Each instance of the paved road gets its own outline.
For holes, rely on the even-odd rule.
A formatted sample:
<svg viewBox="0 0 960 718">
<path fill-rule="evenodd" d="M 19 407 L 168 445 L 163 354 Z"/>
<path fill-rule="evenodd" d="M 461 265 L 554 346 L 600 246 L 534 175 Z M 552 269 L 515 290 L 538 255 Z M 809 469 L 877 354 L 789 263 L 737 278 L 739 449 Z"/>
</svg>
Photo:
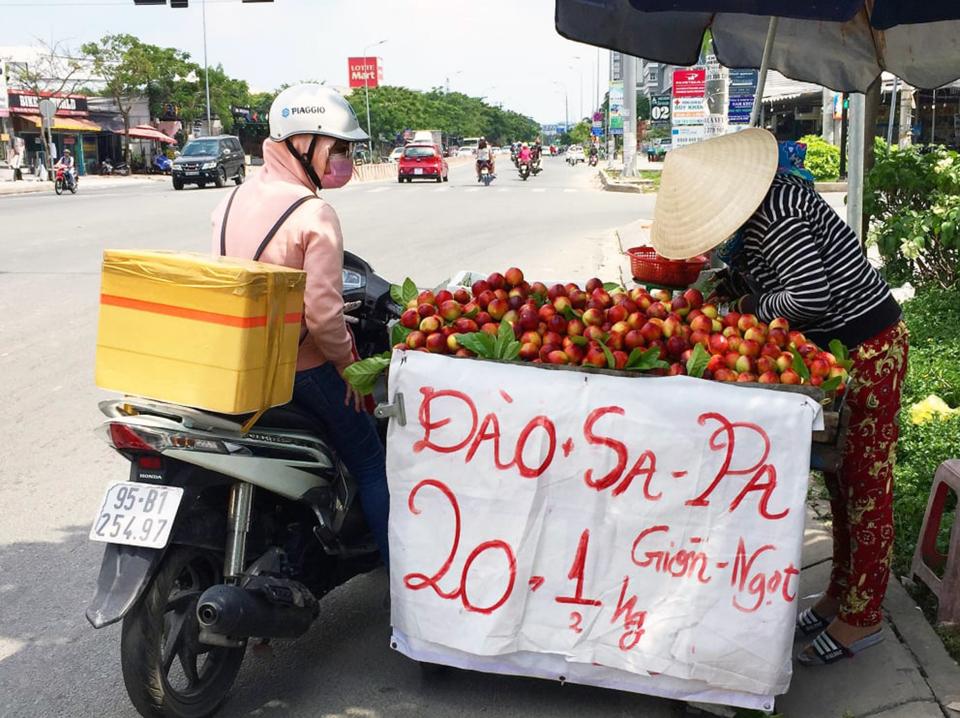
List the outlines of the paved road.
<svg viewBox="0 0 960 718">
<path fill-rule="evenodd" d="M 118 626 L 94 632 L 82 617 L 99 565 L 100 549 L 85 538 L 104 484 L 125 474 L 125 463 L 91 434 L 100 419 L 95 403 L 106 396 L 92 385 L 100 250 L 106 247 L 141 247 L 207 250 L 209 212 L 227 190 L 182 191 L 161 185 L 82 192 L 76 196 L 30 195 L 0 199 L 0 395 L 4 400 L 0 426 L 4 450 L 0 455 L 0 716 L 131 716 L 118 666 Z M 441 281 L 463 267 L 489 272 L 516 264 L 541 277 L 587 277 L 612 256 L 611 229 L 652 213 L 652 197 L 599 192 L 589 169 L 548 160 L 543 175 L 524 183 L 504 168 L 491 188 L 478 187 L 467 168 L 455 169 L 447 185 L 381 183 L 350 186 L 329 195 L 341 216 L 348 248 L 370 260 L 385 277 L 410 275 L 423 285 Z M 387 648 L 388 618 L 379 606 L 386 589 L 382 573 L 359 578 L 325 598 L 322 615 L 308 635 L 296 642 L 278 646 L 271 657 L 249 655 L 234 695 L 223 715 L 388 717 L 393 716 L 673 716 L 677 706 L 643 697 L 540 681 L 454 672 L 437 680 L 423 681 L 416 665 Z"/>
</svg>

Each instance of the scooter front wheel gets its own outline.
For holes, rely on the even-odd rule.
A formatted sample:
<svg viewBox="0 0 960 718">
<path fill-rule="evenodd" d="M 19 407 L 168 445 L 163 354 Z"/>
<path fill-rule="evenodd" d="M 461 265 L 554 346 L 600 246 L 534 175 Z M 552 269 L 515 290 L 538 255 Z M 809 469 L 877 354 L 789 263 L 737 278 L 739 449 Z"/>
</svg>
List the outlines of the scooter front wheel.
<svg viewBox="0 0 960 718">
<path fill-rule="evenodd" d="M 54 188 L 57 195 L 62 195 L 64 188 L 64 182 L 60 179 L 55 180 L 55 184 Z"/>
<path fill-rule="evenodd" d="M 246 646 L 232 648 L 211 646 L 200 643 L 196 608 L 199 597 L 209 587 L 220 582 L 222 557 L 210 551 L 173 547 L 168 551 L 148 589 L 123 621 L 121 640 L 121 664 L 124 681 L 129 697 L 142 716 L 167 716 L 175 718 L 202 718 L 215 712 L 227 697 L 241 666 Z"/>
</svg>

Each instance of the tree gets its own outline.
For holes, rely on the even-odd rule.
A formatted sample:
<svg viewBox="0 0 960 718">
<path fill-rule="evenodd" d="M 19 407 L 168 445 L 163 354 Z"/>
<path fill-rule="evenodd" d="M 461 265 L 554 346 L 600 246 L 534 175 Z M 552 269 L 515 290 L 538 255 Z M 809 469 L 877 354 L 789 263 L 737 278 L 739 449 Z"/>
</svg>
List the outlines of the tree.
<svg viewBox="0 0 960 718">
<path fill-rule="evenodd" d="M 576 144 L 585 146 L 592 142 L 591 131 L 591 121 L 583 120 L 562 136 L 562 144 Z"/>
<path fill-rule="evenodd" d="M 40 40 L 35 58 L 32 62 L 10 63 L 10 70 L 12 83 L 40 98 L 51 99 L 58 111 L 68 95 L 74 93 L 85 81 L 81 74 L 85 64 L 80 58 L 76 58 L 62 42 L 47 44 Z M 48 149 L 52 142 L 52 131 L 50 123 L 44 123 L 42 132 L 45 140 L 44 146 Z M 53 157 L 47 157 L 47 170 L 51 169 Z"/>
<path fill-rule="evenodd" d="M 144 93 L 154 74 L 154 54 L 149 46 L 144 45 L 134 36 L 127 34 L 105 35 L 100 41 L 84 44 L 81 49 L 90 60 L 95 73 L 104 79 L 106 93 L 114 100 L 123 119 L 125 132 L 124 141 L 124 158 L 130 163 L 130 115 L 135 97 Z"/>
</svg>

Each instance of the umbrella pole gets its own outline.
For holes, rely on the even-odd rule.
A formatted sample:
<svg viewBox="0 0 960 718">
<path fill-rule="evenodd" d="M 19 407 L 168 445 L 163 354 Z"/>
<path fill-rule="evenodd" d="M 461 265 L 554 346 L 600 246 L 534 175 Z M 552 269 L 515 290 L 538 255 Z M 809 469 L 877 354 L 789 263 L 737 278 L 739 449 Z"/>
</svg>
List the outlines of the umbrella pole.
<svg viewBox="0 0 960 718">
<path fill-rule="evenodd" d="M 757 126 L 760 115 L 760 111 L 766 79 L 769 67 L 769 61 L 776 35 L 779 17 L 774 16 L 770 18 L 761 64 L 759 71 L 757 87 L 751 114 L 749 126 Z"/>
<path fill-rule="evenodd" d="M 851 93 L 850 98 L 850 111 L 848 148 L 848 185 L 847 208 L 847 223 L 856 233 L 863 243 L 862 213 L 863 199 L 864 167 L 865 117 L 866 102 L 864 93 Z"/>
</svg>

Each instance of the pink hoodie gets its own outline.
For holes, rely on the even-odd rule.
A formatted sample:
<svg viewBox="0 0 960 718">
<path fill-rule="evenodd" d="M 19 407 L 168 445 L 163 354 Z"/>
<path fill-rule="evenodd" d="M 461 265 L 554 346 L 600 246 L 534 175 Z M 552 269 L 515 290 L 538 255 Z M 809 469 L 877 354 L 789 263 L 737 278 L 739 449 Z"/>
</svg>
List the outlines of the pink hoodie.
<svg viewBox="0 0 960 718">
<path fill-rule="evenodd" d="M 309 334 L 299 348 L 297 371 L 309 370 L 329 360 L 341 371 L 354 360 L 352 353 L 352 339 L 343 318 L 342 281 L 343 241 L 338 217 L 333 208 L 320 198 L 304 203 L 287 219 L 260 257 L 261 261 L 305 270 L 307 276 L 304 301 L 304 315 Z M 227 222 L 226 254 L 233 257 L 252 258 L 264 238 L 276 221 L 298 198 L 316 193 L 307 174 L 284 145 L 267 139 L 263 145 L 264 165 L 237 190 Z M 222 218 L 229 198 L 227 194 L 211 215 L 213 252 L 219 256 Z M 308 142 L 299 136 L 293 140 L 299 151 L 305 151 Z M 314 166 L 325 163 L 326 153 L 318 148 Z"/>
</svg>

